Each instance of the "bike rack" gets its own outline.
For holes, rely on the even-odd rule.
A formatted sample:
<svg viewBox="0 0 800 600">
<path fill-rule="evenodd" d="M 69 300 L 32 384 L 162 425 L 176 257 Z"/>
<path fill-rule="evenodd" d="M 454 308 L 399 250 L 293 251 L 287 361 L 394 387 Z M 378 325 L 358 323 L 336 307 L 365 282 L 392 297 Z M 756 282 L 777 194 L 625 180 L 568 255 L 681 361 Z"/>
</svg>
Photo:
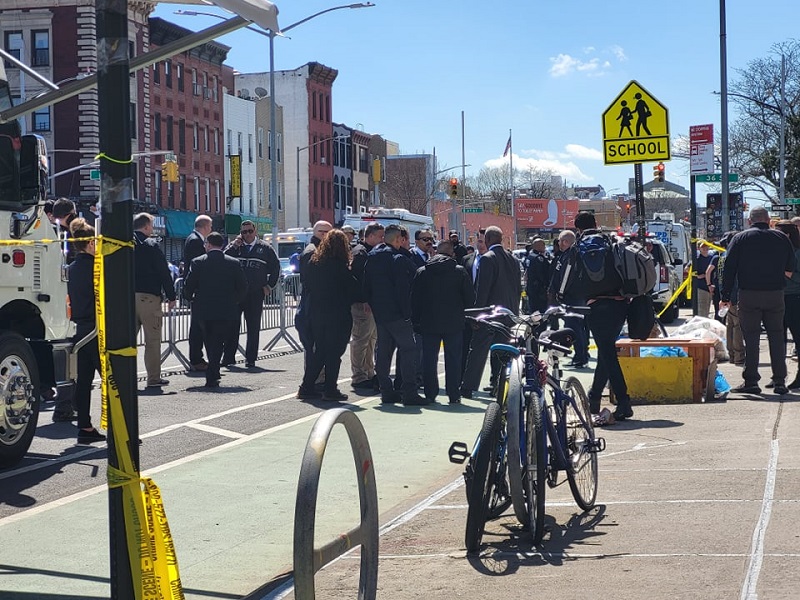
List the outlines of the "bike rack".
<svg viewBox="0 0 800 600">
<path fill-rule="evenodd" d="M 295 598 L 299 600 L 315 600 L 314 576 L 316 572 L 356 546 L 361 545 L 361 564 L 358 599 L 363 600 L 375 600 L 377 591 L 378 559 L 378 517 L 377 494 L 372 456 L 364 428 L 357 416 L 349 410 L 341 408 L 327 411 L 318 418 L 309 436 L 304 454 L 299 478 L 295 509 L 293 567 Z M 337 423 L 341 423 L 347 432 L 353 454 L 358 480 L 361 520 L 358 526 L 318 549 L 314 547 L 315 518 L 320 475 L 324 454 L 332 429 Z"/>
</svg>

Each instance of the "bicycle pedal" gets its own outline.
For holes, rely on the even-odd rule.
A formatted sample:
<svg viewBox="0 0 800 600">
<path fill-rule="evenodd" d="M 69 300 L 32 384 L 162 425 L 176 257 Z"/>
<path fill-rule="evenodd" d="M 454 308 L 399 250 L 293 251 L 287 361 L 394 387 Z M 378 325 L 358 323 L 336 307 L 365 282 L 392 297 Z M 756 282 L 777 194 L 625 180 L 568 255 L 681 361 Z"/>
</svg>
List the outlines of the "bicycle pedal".
<svg viewBox="0 0 800 600">
<path fill-rule="evenodd" d="M 462 464 L 469 458 L 470 454 L 467 445 L 462 442 L 453 442 L 448 451 L 448 455 L 450 462 L 457 464 Z"/>
<path fill-rule="evenodd" d="M 604 451 L 606 448 L 606 443 L 604 438 L 594 438 L 596 439 L 587 443 L 587 451 L 590 452 L 596 453 Z"/>
</svg>

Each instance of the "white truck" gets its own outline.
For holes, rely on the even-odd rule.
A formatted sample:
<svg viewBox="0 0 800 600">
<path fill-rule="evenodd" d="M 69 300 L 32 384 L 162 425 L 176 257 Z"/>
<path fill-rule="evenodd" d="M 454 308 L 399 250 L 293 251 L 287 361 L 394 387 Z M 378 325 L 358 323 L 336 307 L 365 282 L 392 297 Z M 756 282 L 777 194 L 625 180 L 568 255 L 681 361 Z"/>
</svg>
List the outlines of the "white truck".
<svg viewBox="0 0 800 600">
<path fill-rule="evenodd" d="M 688 230 L 682 223 L 675 221 L 674 214 L 670 213 L 654 213 L 654 218 L 646 223 L 648 235 L 653 235 L 661 241 L 670 253 L 674 265 L 682 281 L 688 275 L 688 271 L 691 264 L 691 248 Z M 685 306 L 688 302 L 683 293 L 681 303 Z"/>
<path fill-rule="evenodd" d="M 386 208 L 374 208 L 369 210 L 346 215 L 343 225 L 350 225 L 357 232 L 373 222 L 379 222 L 385 227 L 391 224 L 401 225 L 408 228 L 412 246 L 414 243 L 414 234 L 420 230 L 430 230 L 435 234 L 434 222 L 431 216 L 415 214 L 405 209 L 396 208 L 392 209 Z"/>
<path fill-rule="evenodd" d="M 0 468 L 13 465 L 25 455 L 34 436 L 40 409 L 40 381 L 66 381 L 73 331 L 69 316 L 64 256 L 58 244 L 41 242 L 56 237 L 54 229 L 42 210 L 47 188 L 47 155 L 43 139 L 35 135 L 22 135 L 19 122 L 0 123 Z M 0 63 L 0 108 L 11 107 L 11 98 L 2 63 Z"/>
</svg>

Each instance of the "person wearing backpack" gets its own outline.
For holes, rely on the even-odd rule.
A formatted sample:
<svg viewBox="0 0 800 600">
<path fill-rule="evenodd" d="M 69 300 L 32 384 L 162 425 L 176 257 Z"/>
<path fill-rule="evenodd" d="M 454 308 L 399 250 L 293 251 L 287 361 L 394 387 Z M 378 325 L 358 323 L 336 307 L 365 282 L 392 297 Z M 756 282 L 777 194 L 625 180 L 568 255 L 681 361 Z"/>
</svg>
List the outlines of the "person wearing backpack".
<svg viewBox="0 0 800 600">
<path fill-rule="evenodd" d="M 623 281 L 615 266 L 614 245 L 611 237 L 598 230 L 594 214 L 583 211 L 576 215 L 574 225 L 578 232 L 577 243 L 568 250 L 569 255 L 565 259 L 565 270 L 559 290 L 559 298 L 572 295 L 584 297 L 590 309 L 588 324 L 597 347 L 597 362 L 591 387 L 589 391 L 590 410 L 593 415 L 599 415 L 603 390 L 608 382 L 617 400 L 617 407 L 613 414 L 616 421 L 621 421 L 634 417 L 623 373 L 619 363 L 615 345 L 626 319 L 628 311 L 628 300 L 621 292 Z"/>
</svg>

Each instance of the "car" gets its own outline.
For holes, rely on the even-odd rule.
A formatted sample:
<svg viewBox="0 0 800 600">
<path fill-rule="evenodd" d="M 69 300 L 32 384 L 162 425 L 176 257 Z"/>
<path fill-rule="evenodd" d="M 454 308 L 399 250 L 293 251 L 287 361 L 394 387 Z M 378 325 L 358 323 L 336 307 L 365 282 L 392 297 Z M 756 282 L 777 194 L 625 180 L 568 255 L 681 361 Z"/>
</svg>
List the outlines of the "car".
<svg viewBox="0 0 800 600">
<path fill-rule="evenodd" d="M 662 241 L 654 237 L 648 237 L 646 241 L 653 244 L 651 252 L 656 263 L 657 275 L 657 281 L 652 294 L 656 314 L 660 314 L 682 283 L 682 264 L 677 263 Z M 667 324 L 671 323 L 677 319 L 680 306 L 680 297 L 672 302 L 660 317 L 661 322 Z"/>
</svg>

